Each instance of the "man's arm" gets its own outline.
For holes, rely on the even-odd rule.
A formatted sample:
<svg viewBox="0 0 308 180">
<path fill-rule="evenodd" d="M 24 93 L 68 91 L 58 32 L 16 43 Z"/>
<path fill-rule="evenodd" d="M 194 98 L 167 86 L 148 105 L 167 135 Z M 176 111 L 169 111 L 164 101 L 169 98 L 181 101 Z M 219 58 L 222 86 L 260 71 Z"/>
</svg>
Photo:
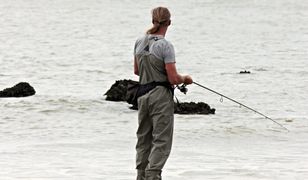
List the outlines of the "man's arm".
<svg viewBox="0 0 308 180">
<path fill-rule="evenodd" d="M 137 62 L 137 58 L 138 57 L 134 56 L 134 74 L 138 76 L 139 76 L 139 71 Z"/>
<path fill-rule="evenodd" d="M 177 73 L 177 69 L 176 68 L 175 63 L 169 63 L 165 64 L 165 69 L 166 69 L 169 82 L 173 85 L 181 84 L 183 83 L 187 84 L 191 84 L 193 82 L 192 78 L 188 75 L 181 75 Z"/>
</svg>

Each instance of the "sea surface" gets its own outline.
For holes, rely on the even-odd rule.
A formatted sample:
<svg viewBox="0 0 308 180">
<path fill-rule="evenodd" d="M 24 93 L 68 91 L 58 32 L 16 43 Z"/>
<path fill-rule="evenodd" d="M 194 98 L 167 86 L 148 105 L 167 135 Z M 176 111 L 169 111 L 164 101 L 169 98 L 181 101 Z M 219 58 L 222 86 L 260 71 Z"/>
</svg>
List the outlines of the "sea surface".
<svg viewBox="0 0 308 180">
<path fill-rule="evenodd" d="M 137 112 L 129 109 L 127 103 L 106 101 L 104 94 L 117 79 L 139 79 L 133 73 L 133 48 L 135 40 L 151 27 L 151 9 L 157 6 L 167 6 L 172 14 L 172 24 L 169 28 L 166 37 L 175 47 L 178 72 L 191 75 L 194 81 L 236 100 L 268 116 L 289 130 L 285 130 L 275 123 L 229 100 L 195 85 L 190 85 L 186 95 L 176 91 L 177 98 L 182 102 L 205 102 L 217 110 L 215 115 L 175 115 L 175 127 L 173 149 L 163 171 L 163 180 L 304 180 L 308 178 L 308 1 L 304 0 L 170 0 L 164 1 L 107 0 L 0 0 L 0 90 L 11 87 L 19 82 L 28 82 L 36 89 L 36 95 L 24 98 L 0 98 L 0 180 L 124 180 L 135 179 L 135 150 L 137 122 Z M 250 71 L 250 74 L 238 74 L 244 70 Z"/>
</svg>

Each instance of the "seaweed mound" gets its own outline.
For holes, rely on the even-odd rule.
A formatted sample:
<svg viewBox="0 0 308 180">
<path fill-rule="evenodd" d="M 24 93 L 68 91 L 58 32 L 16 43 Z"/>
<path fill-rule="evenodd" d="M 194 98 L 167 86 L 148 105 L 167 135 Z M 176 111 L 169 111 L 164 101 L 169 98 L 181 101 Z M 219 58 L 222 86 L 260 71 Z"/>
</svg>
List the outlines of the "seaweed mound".
<svg viewBox="0 0 308 180">
<path fill-rule="evenodd" d="M 186 102 L 182 103 L 175 103 L 174 113 L 179 114 L 215 114 L 215 109 L 210 107 L 209 105 L 203 102 L 197 102 L 199 103 L 191 102 Z M 137 81 L 129 80 L 123 79 L 125 80 L 117 80 L 111 87 L 104 95 L 106 95 L 106 100 L 111 101 L 126 101 L 126 96 L 128 84 L 134 84 L 138 83 Z M 137 111 L 137 107 L 133 106 L 129 108 Z"/>
<path fill-rule="evenodd" d="M 243 70 L 245 71 L 241 71 L 238 73 L 243 74 L 250 74 L 250 71 Z"/>
<path fill-rule="evenodd" d="M 179 114 L 215 114 L 215 109 L 210 107 L 208 104 L 201 102 L 196 103 L 192 102 L 185 102 L 183 103 L 176 103 L 175 105 L 175 109 L 174 113 Z"/>
<path fill-rule="evenodd" d="M 29 83 L 25 82 L 21 82 L 10 88 L 7 88 L 2 91 L 0 91 L 0 97 L 25 97 L 34 95 L 36 93 L 34 89 Z"/>
<path fill-rule="evenodd" d="M 106 100 L 111 101 L 126 101 L 126 99 L 127 87 L 129 83 L 138 83 L 137 81 L 129 80 L 123 79 L 125 80 L 117 80 L 111 87 L 104 95 L 106 95 Z"/>
</svg>

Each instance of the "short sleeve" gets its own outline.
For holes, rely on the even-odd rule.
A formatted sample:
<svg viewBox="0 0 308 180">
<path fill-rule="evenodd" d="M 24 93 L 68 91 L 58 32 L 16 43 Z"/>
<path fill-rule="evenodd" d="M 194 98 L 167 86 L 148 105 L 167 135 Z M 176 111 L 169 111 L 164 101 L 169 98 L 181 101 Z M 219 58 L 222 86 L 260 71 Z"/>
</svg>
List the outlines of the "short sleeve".
<svg viewBox="0 0 308 180">
<path fill-rule="evenodd" d="M 166 64 L 169 63 L 175 63 L 175 53 L 174 48 L 172 44 L 168 42 L 163 49 L 163 53 L 164 61 Z"/>
</svg>

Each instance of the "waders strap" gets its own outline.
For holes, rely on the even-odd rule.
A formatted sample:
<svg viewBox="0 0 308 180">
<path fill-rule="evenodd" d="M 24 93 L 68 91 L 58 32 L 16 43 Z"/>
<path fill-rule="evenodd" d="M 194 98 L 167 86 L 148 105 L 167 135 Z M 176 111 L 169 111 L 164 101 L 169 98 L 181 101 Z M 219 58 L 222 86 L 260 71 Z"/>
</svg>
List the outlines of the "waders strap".
<svg viewBox="0 0 308 180">
<path fill-rule="evenodd" d="M 153 89 L 157 86 L 163 86 L 170 90 L 172 93 L 173 96 L 174 94 L 174 89 L 169 82 L 156 82 L 154 81 L 146 84 L 140 85 L 137 95 L 139 97 L 147 93 Z"/>
</svg>

